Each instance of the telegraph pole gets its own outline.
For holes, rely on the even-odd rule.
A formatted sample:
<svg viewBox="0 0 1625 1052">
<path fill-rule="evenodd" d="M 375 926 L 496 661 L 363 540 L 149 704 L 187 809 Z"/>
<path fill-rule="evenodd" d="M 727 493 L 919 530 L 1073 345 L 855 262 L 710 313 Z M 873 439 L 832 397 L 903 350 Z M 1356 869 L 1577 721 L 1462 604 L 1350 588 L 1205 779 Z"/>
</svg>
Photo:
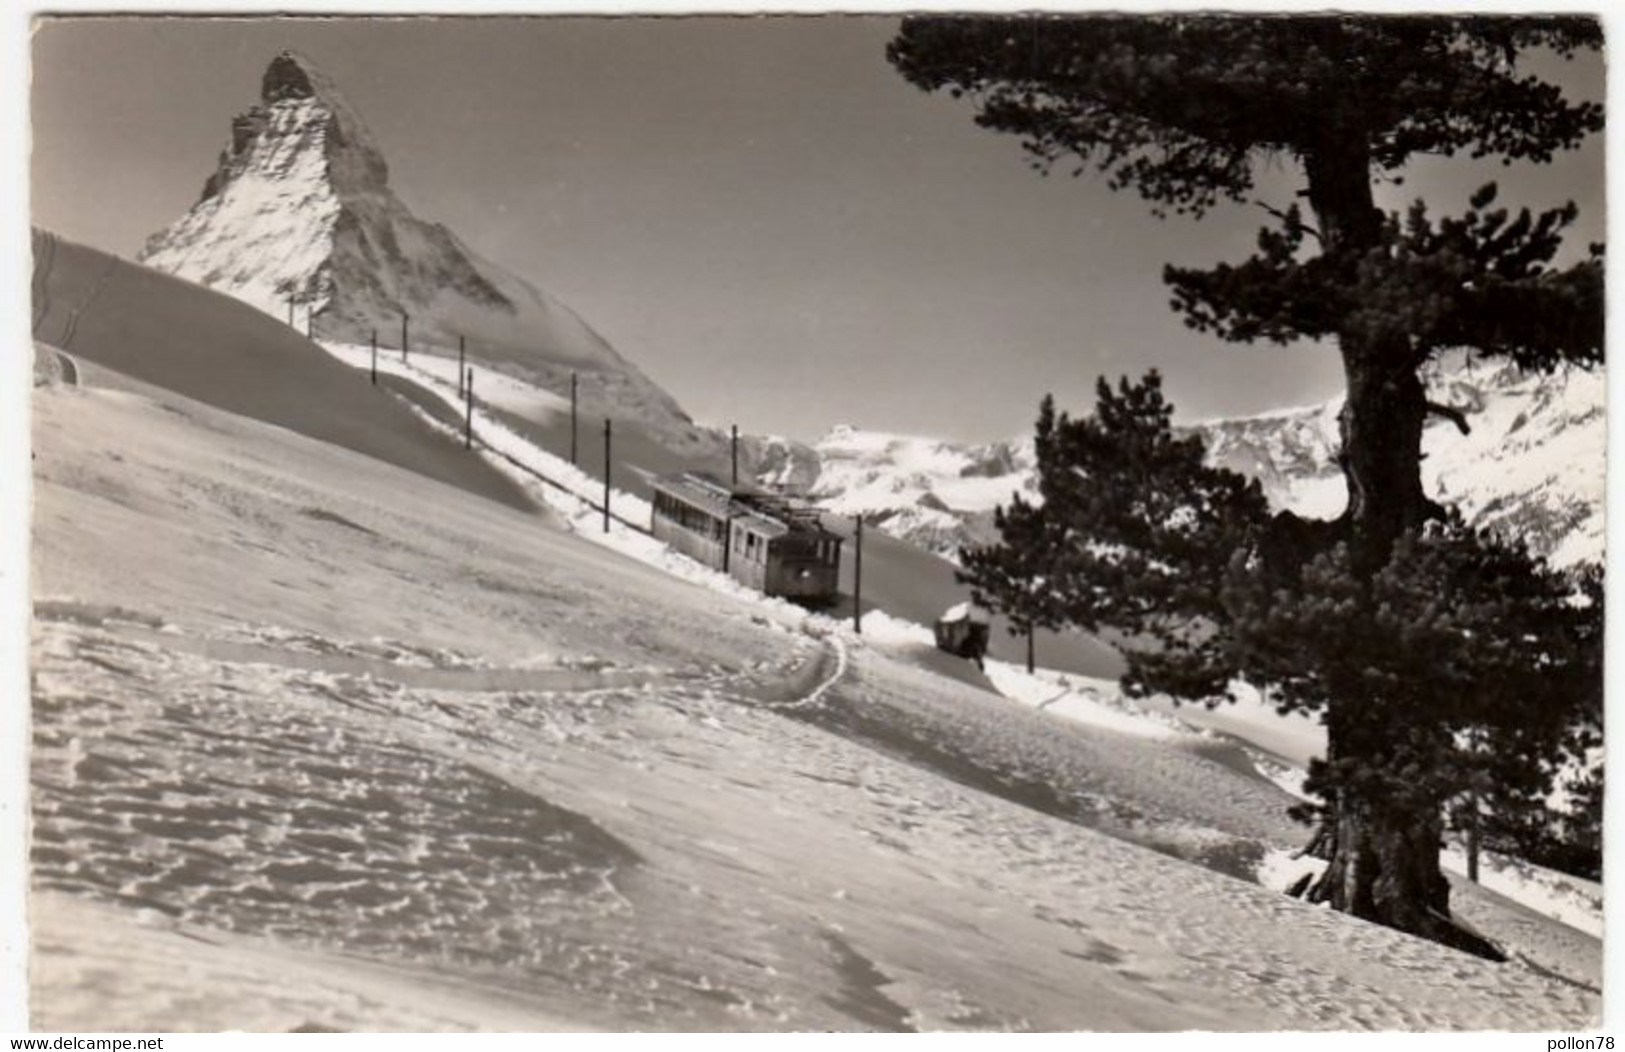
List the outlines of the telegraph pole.
<svg viewBox="0 0 1625 1052">
<path fill-rule="evenodd" d="M 472 391 L 473 381 L 473 369 L 469 368 L 466 375 L 465 396 L 465 448 L 471 448 L 472 426 L 472 415 L 473 395 Z"/>
<path fill-rule="evenodd" d="M 604 496 L 603 529 L 606 534 L 610 532 L 611 462 L 611 420 L 606 417 L 604 431 Z"/>
<path fill-rule="evenodd" d="M 739 483 L 739 440 L 738 425 L 732 425 L 731 436 L 732 480 L 733 486 L 737 487 Z"/>
<path fill-rule="evenodd" d="M 853 617 L 854 630 L 857 635 L 862 635 L 861 612 L 862 554 L 863 528 L 863 518 L 860 512 L 855 518 Z"/>
<path fill-rule="evenodd" d="M 462 387 L 465 365 L 465 341 L 464 336 L 459 335 L 459 383 Z"/>
<path fill-rule="evenodd" d="M 572 371 L 571 378 L 570 394 L 571 404 L 571 432 L 570 459 L 573 466 L 578 464 L 578 374 Z"/>
<path fill-rule="evenodd" d="M 370 369 L 372 386 L 376 386 L 377 382 L 377 331 L 375 327 L 371 333 L 371 365 Z"/>
<path fill-rule="evenodd" d="M 403 362 L 408 361 L 409 347 L 409 313 L 402 311 L 401 345 Z"/>
<path fill-rule="evenodd" d="M 1026 671 L 1030 676 L 1035 672 L 1035 627 L 1029 623 L 1026 632 Z"/>
<path fill-rule="evenodd" d="M 1467 844 L 1468 880 L 1475 884 L 1479 883 L 1480 838 L 1480 820 L 1478 795 L 1476 789 L 1469 794 L 1469 806 L 1467 836 Z"/>
</svg>

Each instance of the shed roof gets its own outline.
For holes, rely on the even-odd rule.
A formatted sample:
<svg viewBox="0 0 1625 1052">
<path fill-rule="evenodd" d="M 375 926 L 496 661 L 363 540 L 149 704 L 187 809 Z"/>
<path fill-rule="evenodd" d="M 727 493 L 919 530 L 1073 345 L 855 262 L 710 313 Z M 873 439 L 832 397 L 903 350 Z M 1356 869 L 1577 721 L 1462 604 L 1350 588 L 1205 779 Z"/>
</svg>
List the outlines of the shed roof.
<svg viewBox="0 0 1625 1052">
<path fill-rule="evenodd" d="M 945 611 L 939 620 L 943 623 L 965 622 L 986 625 L 991 624 L 991 613 L 975 603 L 967 601 L 959 603 Z"/>
</svg>

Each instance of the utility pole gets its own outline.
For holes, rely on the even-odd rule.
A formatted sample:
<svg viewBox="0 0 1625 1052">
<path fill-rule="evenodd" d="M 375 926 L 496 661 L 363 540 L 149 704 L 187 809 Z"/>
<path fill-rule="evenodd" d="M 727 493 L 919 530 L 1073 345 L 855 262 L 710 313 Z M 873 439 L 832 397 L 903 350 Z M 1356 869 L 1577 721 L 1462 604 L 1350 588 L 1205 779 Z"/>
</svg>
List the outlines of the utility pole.
<svg viewBox="0 0 1625 1052">
<path fill-rule="evenodd" d="M 572 372 L 570 389 L 571 409 L 571 432 L 570 459 L 573 466 L 578 464 L 578 373 Z"/>
<path fill-rule="evenodd" d="M 1469 793 L 1468 807 L 1467 848 L 1468 880 L 1475 884 L 1479 882 L 1480 840 L 1480 819 L 1478 794 L 1476 789 Z"/>
<path fill-rule="evenodd" d="M 855 518 L 853 617 L 854 630 L 857 635 L 862 635 L 861 612 L 862 554 L 863 528 L 863 518 L 860 512 Z"/>
<path fill-rule="evenodd" d="M 465 448 L 471 448 L 472 429 L 473 381 L 473 371 L 470 367 L 467 371 L 465 389 Z"/>
<path fill-rule="evenodd" d="M 611 420 L 606 417 L 604 429 L 604 492 L 603 529 L 606 534 L 610 532 L 611 515 L 610 510 L 611 484 Z"/>
<path fill-rule="evenodd" d="M 1475 729 L 1468 732 L 1469 751 L 1476 762 L 1470 774 L 1465 803 L 1467 810 L 1465 827 L 1468 879 L 1475 884 L 1479 881 L 1480 831 L 1480 800 L 1481 788 L 1486 788 L 1481 764 L 1487 759 L 1487 751 L 1481 731 Z"/>
<path fill-rule="evenodd" d="M 372 385 L 376 387 L 377 381 L 377 332 L 375 327 L 371 333 L 371 364 L 370 368 Z"/>
<path fill-rule="evenodd" d="M 459 386 L 462 387 L 465 368 L 465 344 L 464 337 L 460 333 L 459 338 Z"/>
<path fill-rule="evenodd" d="M 739 440 L 738 425 L 732 425 L 731 436 L 732 480 L 732 486 L 737 487 L 739 483 Z"/>
<path fill-rule="evenodd" d="M 401 345 L 403 362 L 408 361 L 409 347 L 409 314 L 403 310 L 402 314 Z"/>
<path fill-rule="evenodd" d="M 1026 627 L 1026 671 L 1031 676 L 1035 671 L 1035 627 L 1029 623 Z"/>
</svg>

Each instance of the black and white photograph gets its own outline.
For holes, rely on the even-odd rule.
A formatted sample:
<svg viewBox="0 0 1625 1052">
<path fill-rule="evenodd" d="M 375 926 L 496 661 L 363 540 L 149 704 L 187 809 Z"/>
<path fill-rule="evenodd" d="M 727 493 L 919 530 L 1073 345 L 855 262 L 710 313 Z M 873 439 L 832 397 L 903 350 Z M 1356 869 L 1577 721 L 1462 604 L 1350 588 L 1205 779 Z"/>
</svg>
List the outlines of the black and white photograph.
<svg viewBox="0 0 1625 1052">
<path fill-rule="evenodd" d="M 27 30 L 27 293 L 32 355 L 17 355 L 29 458 L 16 451 L 27 552 L 23 774 L 28 1029 L 41 1033 L 716 1032 L 1475 1032 L 1594 1035 L 1603 1021 L 1606 79 L 1600 14 L 1495 10 L 493 14 L 35 12 Z"/>
</svg>

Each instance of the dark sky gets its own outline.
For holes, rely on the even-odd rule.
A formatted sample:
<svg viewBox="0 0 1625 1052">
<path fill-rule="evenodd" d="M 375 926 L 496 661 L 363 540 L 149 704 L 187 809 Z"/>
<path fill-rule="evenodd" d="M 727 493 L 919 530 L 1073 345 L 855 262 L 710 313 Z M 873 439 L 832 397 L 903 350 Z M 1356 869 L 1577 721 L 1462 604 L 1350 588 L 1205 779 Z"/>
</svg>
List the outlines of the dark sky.
<svg viewBox="0 0 1625 1052">
<path fill-rule="evenodd" d="M 1041 178 L 1026 167 L 1018 141 L 975 128 L 968 104 L 917 92 L 883 61 L 895 17 L 715 17 L 651 19 L 145 19 L 42 21 L 33 45 L 33 211 L 35 222 L 72 238 L 127 255 L 192 204 L 228 137 L 230 119 L 256 101 L 261 71 L 279 49 L 300 49 L 331 75 L 369 124 L 389 161 L 396 190 L 422 218 L 446 223 L 475 248 L 566 300 L 700 419 L 811 439 L 835 423 L 976 440 L 1025 433 L 1044 392 L 1085 411 L 1094 377 L 1160 368 L 1183 418 L 1244 413 L 1327 398 L 1340 386 L 1336 356 L 1322 348 L 1237 347 L 1189 333 L 1169 309 L 1162 264 L 1244 257 L 1265 217 L 1257 208 L 1229 206 L 1203 220 L 1155 221 L 1137 197 L 1110 192 L 1098 176 Z M 1506 197 L 1545 207 L 1575 198 L 1583 212 L 1573 243 L 1602 239 L 1602 142 L 1541 168 L 1442 162 L 1419 166 L 1387 200 L 1397 204 L 1418 195 L 1453 209 L 1485 178 L 1499 178 Z M 1602 62 L 1594 55 L 1571 65 L 1542 64 L 1574 94 L 1602 98 Z M 1280 161 L 1264 171 L 1259 196 L 1284 206 L 1299 181 L 1294 166 Z"/>
</svg>

